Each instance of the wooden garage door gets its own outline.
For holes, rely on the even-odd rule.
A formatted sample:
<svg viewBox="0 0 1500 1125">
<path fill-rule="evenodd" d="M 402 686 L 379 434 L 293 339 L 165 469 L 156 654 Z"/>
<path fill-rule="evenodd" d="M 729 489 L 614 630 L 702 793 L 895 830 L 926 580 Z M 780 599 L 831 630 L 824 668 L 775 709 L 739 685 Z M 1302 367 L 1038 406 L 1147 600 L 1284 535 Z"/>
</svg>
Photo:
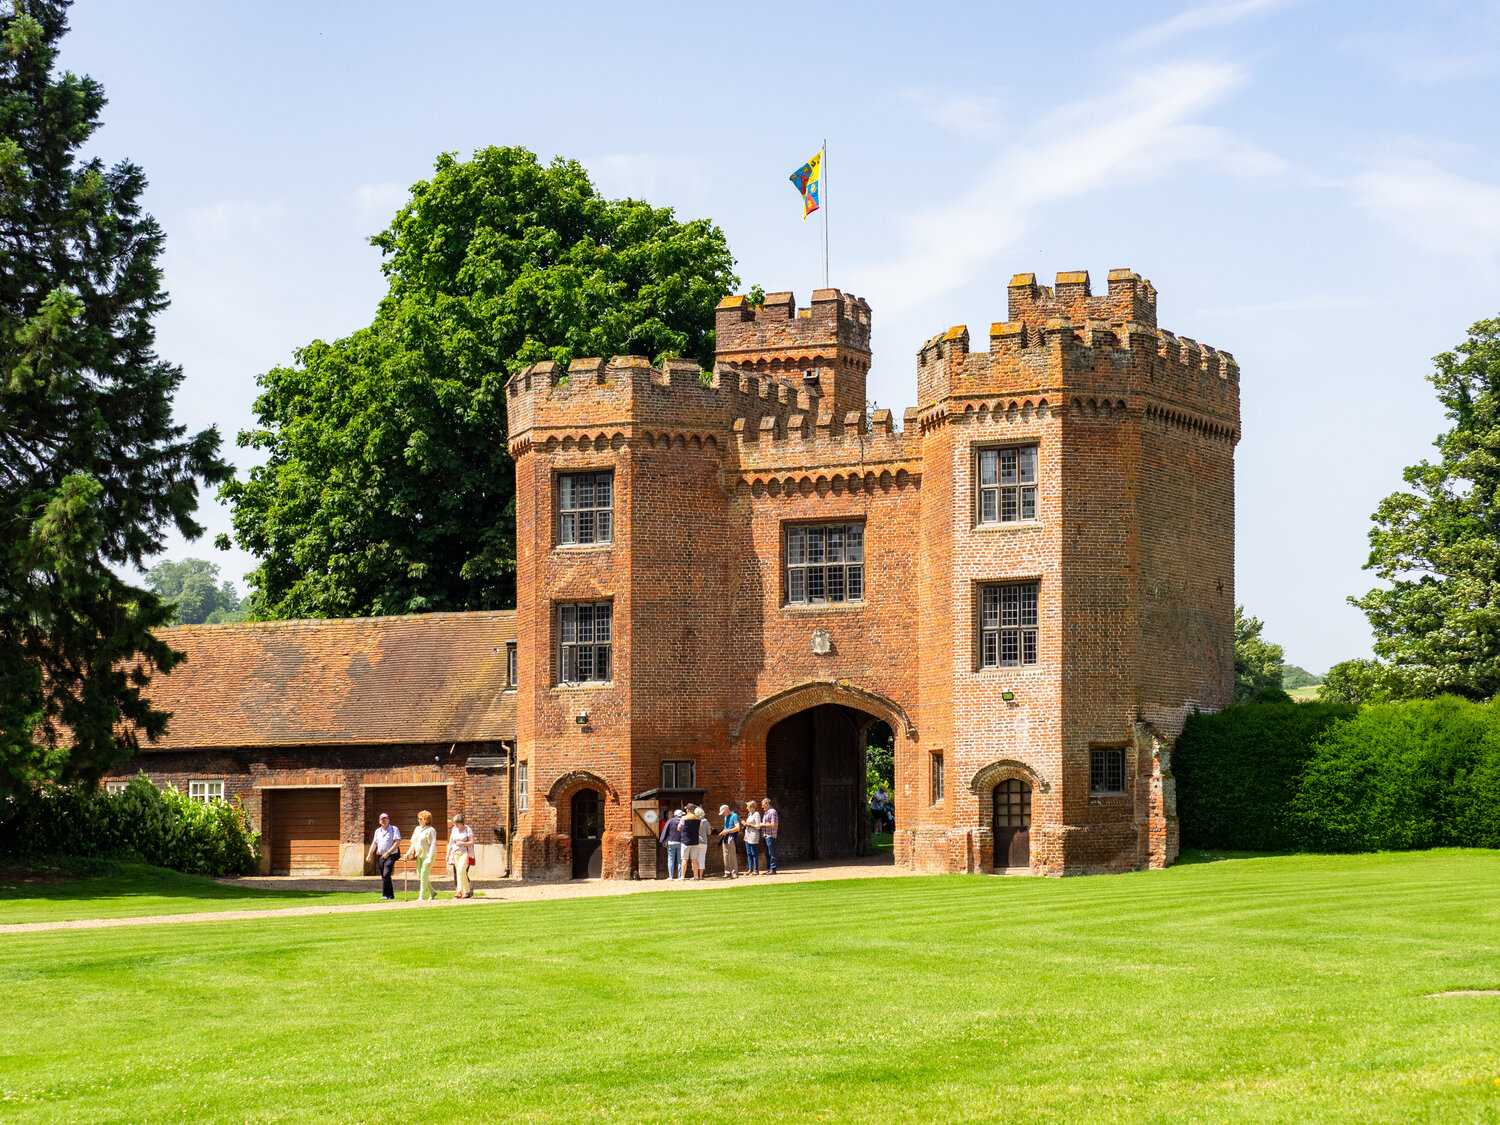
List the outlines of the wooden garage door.
<svg viewBox="0 0 1500 1125">
<path fill-rule="evenodd" d="M 338 873 L 340 845 L 340 790 L 331 789 L 292 789 L 267 791 L 272 798 L 271 833 L 271 869 L 274 873 L 331 875 Z"/>
<path fill-rule="evenodd" d="M 446 865 L 447 840 L 451 827 L 448 822 L 447 786 L 420 786 L 415 787 L 389 787 L 367 788 L 365 792 L 365 846 L 367 850 L 378 824 L 378 817 L 381 812 L 389 813 L 393 824 L 400 829 L 403 841 L 402 856 L 406 852 L 418 823 L 417 812 L 425 810 L 432 814 L 432 824 L 437 834 L 438 852 L 433 871 L 438 874 Z"/>
</svg>

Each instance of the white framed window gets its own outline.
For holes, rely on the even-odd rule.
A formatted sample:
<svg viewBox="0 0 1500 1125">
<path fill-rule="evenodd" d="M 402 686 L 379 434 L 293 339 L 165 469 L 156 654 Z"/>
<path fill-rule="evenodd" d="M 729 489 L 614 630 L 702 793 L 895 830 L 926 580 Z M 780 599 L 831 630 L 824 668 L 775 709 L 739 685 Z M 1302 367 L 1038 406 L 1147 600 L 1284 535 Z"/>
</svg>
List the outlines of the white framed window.
<svg viewBox="0 0 1500 1125">
<path fill-rule="evenodd" d="M 570 603 L 560 605 L 558 610 L 559 662 L 559 680 L 565 684 L 611 681 L 612 676 L 611 656 L 612 648 L 612 602 Z"/>
<path fill-rule="evenodd" d="M 518 812 L 525 812 L 528 808 L 528 794 L 529 790 L 528 781 L 529 768 L 527 761 L 522 761 L 517 764 L 516 782 L 517 786 L 516 805 Z"/>
<path fill-rule="evenodd" d="M 518 653 L 516 641 L 506 642 L 507 676 L 507 687 L 514 688 L 518 685 Z"/>
<path fill-rule="evenodd" d="M 1090 750 L 1090 793 L 1095 795 L 1106 794 L 1125 794 L 1125 753 L 1124 749 L 1107 748 Z"/>
<path fill-rule="evenodd" d="M 978 450 L 978 500 L 977 523 L 982 526 L 1033 520 L 1037 518 L 1037 474 L 1038 448 L 1035 444 L 1020 447 L 984 448 Z"/>
<path fill-rule="evenodd" d="M 225 782 L 221 779 L 213 780 L 189 780 L 189 796 L 191 800 L 202 802 L 217 801 L 223 802 Z"/>
<path fill-rule="evenodd" d="M 664 760 L 661 764 L 661 789 L 696 789 L 695 760 Z"/>
<path fill-rule="evenodd" d="M 129 779 L 108 779 L 103 782 L 103 787 L 107 795 L 117 795 L 123 793 L 129 784 Z"/>
<path fill-rule="evenodd" d="M 1020 667 L 1038 664 L 1038 611 L 1039 583 L 1032 582 L 982 586 L 980 590 L 979 665 L 981 669 Z"/>
<path fill-rule="evenodd" d="M 558 479 L 558 541 L 560 545 L 583 545 L 608 543 L 612 541 L 613 515 L 613 471 L 561 474 Z"/>
<path fill-rule="evenodd" d="M 795 525 L 785 528 L 786 602 L 793 605 L 861 602 L 865 599 L 864 550 L 864 524 L 845 524 Z"/>
</svg>

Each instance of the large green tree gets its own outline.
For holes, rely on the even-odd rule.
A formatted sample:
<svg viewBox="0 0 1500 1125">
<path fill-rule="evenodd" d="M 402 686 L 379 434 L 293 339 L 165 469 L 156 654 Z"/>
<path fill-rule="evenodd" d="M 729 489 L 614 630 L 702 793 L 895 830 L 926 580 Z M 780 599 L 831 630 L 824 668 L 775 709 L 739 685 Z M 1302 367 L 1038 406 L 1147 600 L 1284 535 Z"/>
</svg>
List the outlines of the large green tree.
<svg viewBox="0 0 1500 1125">
<path fill-rule="evenodd" d="M 1268 642 L 1262 637 L 1263 624 L 1259 619 L 1246 615 L 1241 606 L 1236 606 L 1234 613 L 1235 637 L 1235 697 L 1237 702 L 1249 700 L 1267 691 L 1281 691 L 1283 687 L 1282 676 L 1284 651 L 1282 646 Z"/>
<path fill-rule="evenodd" d="M 219 583 L 219 567 L 213 563 L 199 558 L 187 558 L 180 561 L 164 560 L 151 567 L 146 576 L 146 586 L 173 607 L 173 625 L 216 624 L 244 620 L 240 600 L 232 582 Z"/>
<path fill-rule="evenodd" d="M 251 576 L 250 612 L 258 618 L 356 616 L 514 605 L 514 472 L 507 450 L 504 381 L 519 366 L 540 360 L 621 354 L 713 358 L 713 305 L 737 282 L 723 232 L 704 220 L 678 222 L 670 211 L 640 201 L 603 199 L 578 163 L 559 159 L 546 166 L 524 149 L 491 147 L 464 162 L 445 154 L 386 230 L 372 240 L 382 251 L 390 288 L 370 326 L 334 343 L 315 341 L 297 352 L 295 362 L 262 375 L 256 429 L 240 434 L 240 444 L 266 452 L 266 462 L 223 490 L 234 509 L 235 538 L 261 560 Z"/>
<path fill-rule="evenodd" d="M 1408 489 L 1387 496 L 1374 512 L 1367 566 L 1388 584 L 1349 601 L 1366 612 L 1375 635 L 1374 651 L 1388 663 L 1389 675 L 1378 665 L 1365 669 L 1363 676 L 1394 697 L 1452 692 L 1473 699 L 1488 699 L 1500 691 L 1500 322 L 1499 318 L 1474 323 L 1463 344 L 1434 358 L 1434 371 L 1429 377 L 1451 425 L 1436 441 L 1437 461 L 1423 460 L 1403 472 Z"/>
<path fill-rule="evenodd" d="M 170 526 L 195 537 L 198 483 L 227 479 L 214 429 L 190 436 L 171 419 L 171 399 L 183 373 L 155 353 L 152 318 L 167 305 L 158 262 L 164 235 L 139 202 L 147 184 L 139 166 L 79 159 L 79 150 L 98 128 L 105 97 L 98 82 L 53 70 L 69 4 L 44 0 L 0 3 L 0 529 L 0 795 L 12 795 L 42 781 L 89 780 L 134 750 L 135 730 L 159 734 L 168 716 L 151 708 L 144 689 L 153 670 L 169 670 L 178 657 L 151 634 L 171 613 L 152 592 L 129 585 L 117 574 L 158 551 Z"/>
</svg>

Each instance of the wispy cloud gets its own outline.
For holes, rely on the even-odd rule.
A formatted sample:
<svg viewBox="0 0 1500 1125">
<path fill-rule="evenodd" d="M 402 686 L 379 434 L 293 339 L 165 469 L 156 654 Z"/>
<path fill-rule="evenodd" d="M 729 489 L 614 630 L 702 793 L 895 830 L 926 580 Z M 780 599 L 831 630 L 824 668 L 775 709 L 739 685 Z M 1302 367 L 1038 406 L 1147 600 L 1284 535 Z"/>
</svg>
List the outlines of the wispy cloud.
<svg viewBox="0 0 1500 1125">
<path fill-rule="evenodd" d="M 1492 261 L 1500 255 L 1500 187 L 1454 174 L 1425 159 L 1389 160 L 1351 178 L 1349 185 L 1357 203 L 1387 228 L 1427 249 L 1451 256 Z"/>
<path fill-rule="evenodd" d="M 1205 4 L 1189 8 L 1175 16 L 1143 29 L 1125 40 L 1125 46 L 1132 49 L 1148 46 L 1158 46 L 1170 40 L 1197 32 L 1222 27 L 1264 14 L 1287 5 L 1297 0 L 1235 0 L 1227 3 Z"/>
<path fill-rule="evenodd" d="M 1500 23 L 1492 13 L 1488 20 L 1438 21 L 1438 28 L 1425 24 L 1394 31 L 1368 34 L 1350 41 L 1346 47 L 1351 53 L 1368 61 L 1397 81 L 1410 84 L 1431 85 L 1483 77 L 1500 71 Z"/>
<path fill-rule="evenodd" d="M 912 87 L 901 91 L 901 98 L 914 105 L 926 120 L 949 133 L 974 140 L 993 140 L 1004 131 L 1000 100 L 989 95 L 959 94 L 950 91 L 919 87 Z"/>
<path fill-rule="evenodd" d="M 659 202 L 664 200 L 679 208 L 700 206 L 709 194 L 710 175 L 708 165 L 704 159 L 692 156 L 639 153 L 624 153 L 588 157 L 581 159 L 600 192 L 608 197 L 646 199 Z"/>
<path fill-rule="evenodd" d="M 1149 69 L 1107 96 L 1081 100 L 1062 107 L 1014 140 L 981 174 L 974 186 L 951 202 L 913 215 L 898 231 L 899 250 L 893 259 L 867 269 L 857 279 L 865 291 L 881 291 L 893 311 L 913 306 L 964 284 L 986 263 L 1009 248 L 1036 222 L 1039 210 L 1056 203 L 1158 177 L 1185 163 L 1207 163 L 1234 174 L 1257 175 L 1281 170 L 1281 161 L 1219 128 L 1194 120 L 1227 96 L 1243 79 L 1239 71 L 1229 64 L 1185 63 Z"/>
</svg>

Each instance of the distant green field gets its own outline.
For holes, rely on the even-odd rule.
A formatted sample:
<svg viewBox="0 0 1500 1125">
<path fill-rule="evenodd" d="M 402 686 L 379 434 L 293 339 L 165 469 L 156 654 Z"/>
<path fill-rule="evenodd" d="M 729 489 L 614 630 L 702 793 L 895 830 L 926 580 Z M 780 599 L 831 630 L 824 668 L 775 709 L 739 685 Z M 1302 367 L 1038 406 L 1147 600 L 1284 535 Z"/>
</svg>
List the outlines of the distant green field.
<svg viewBox="0 0 1500 1125">
<path fill-rule="evenodd" d="M 505 905 L 0 936 L 0 981 L 9 1032 L 0 1062 L 0 1115 L 6 1122 L 817 1122 L 1500 1122 L 1500 996 L 1424 998 L 1436 990 L 1500 988 L 1500 852 L 1437 852 L 1360 856 L 1202 857 L 1165 871 L 1063 880 L 962 876 L 775 885 Z"/>
<path fill-rule="evenodd" d="M 1312 685 L 1288 690 L 1287 694 L 1297 701 L 1316 701 L 1320 696 L 1321 685 Z"/>
</svg>

